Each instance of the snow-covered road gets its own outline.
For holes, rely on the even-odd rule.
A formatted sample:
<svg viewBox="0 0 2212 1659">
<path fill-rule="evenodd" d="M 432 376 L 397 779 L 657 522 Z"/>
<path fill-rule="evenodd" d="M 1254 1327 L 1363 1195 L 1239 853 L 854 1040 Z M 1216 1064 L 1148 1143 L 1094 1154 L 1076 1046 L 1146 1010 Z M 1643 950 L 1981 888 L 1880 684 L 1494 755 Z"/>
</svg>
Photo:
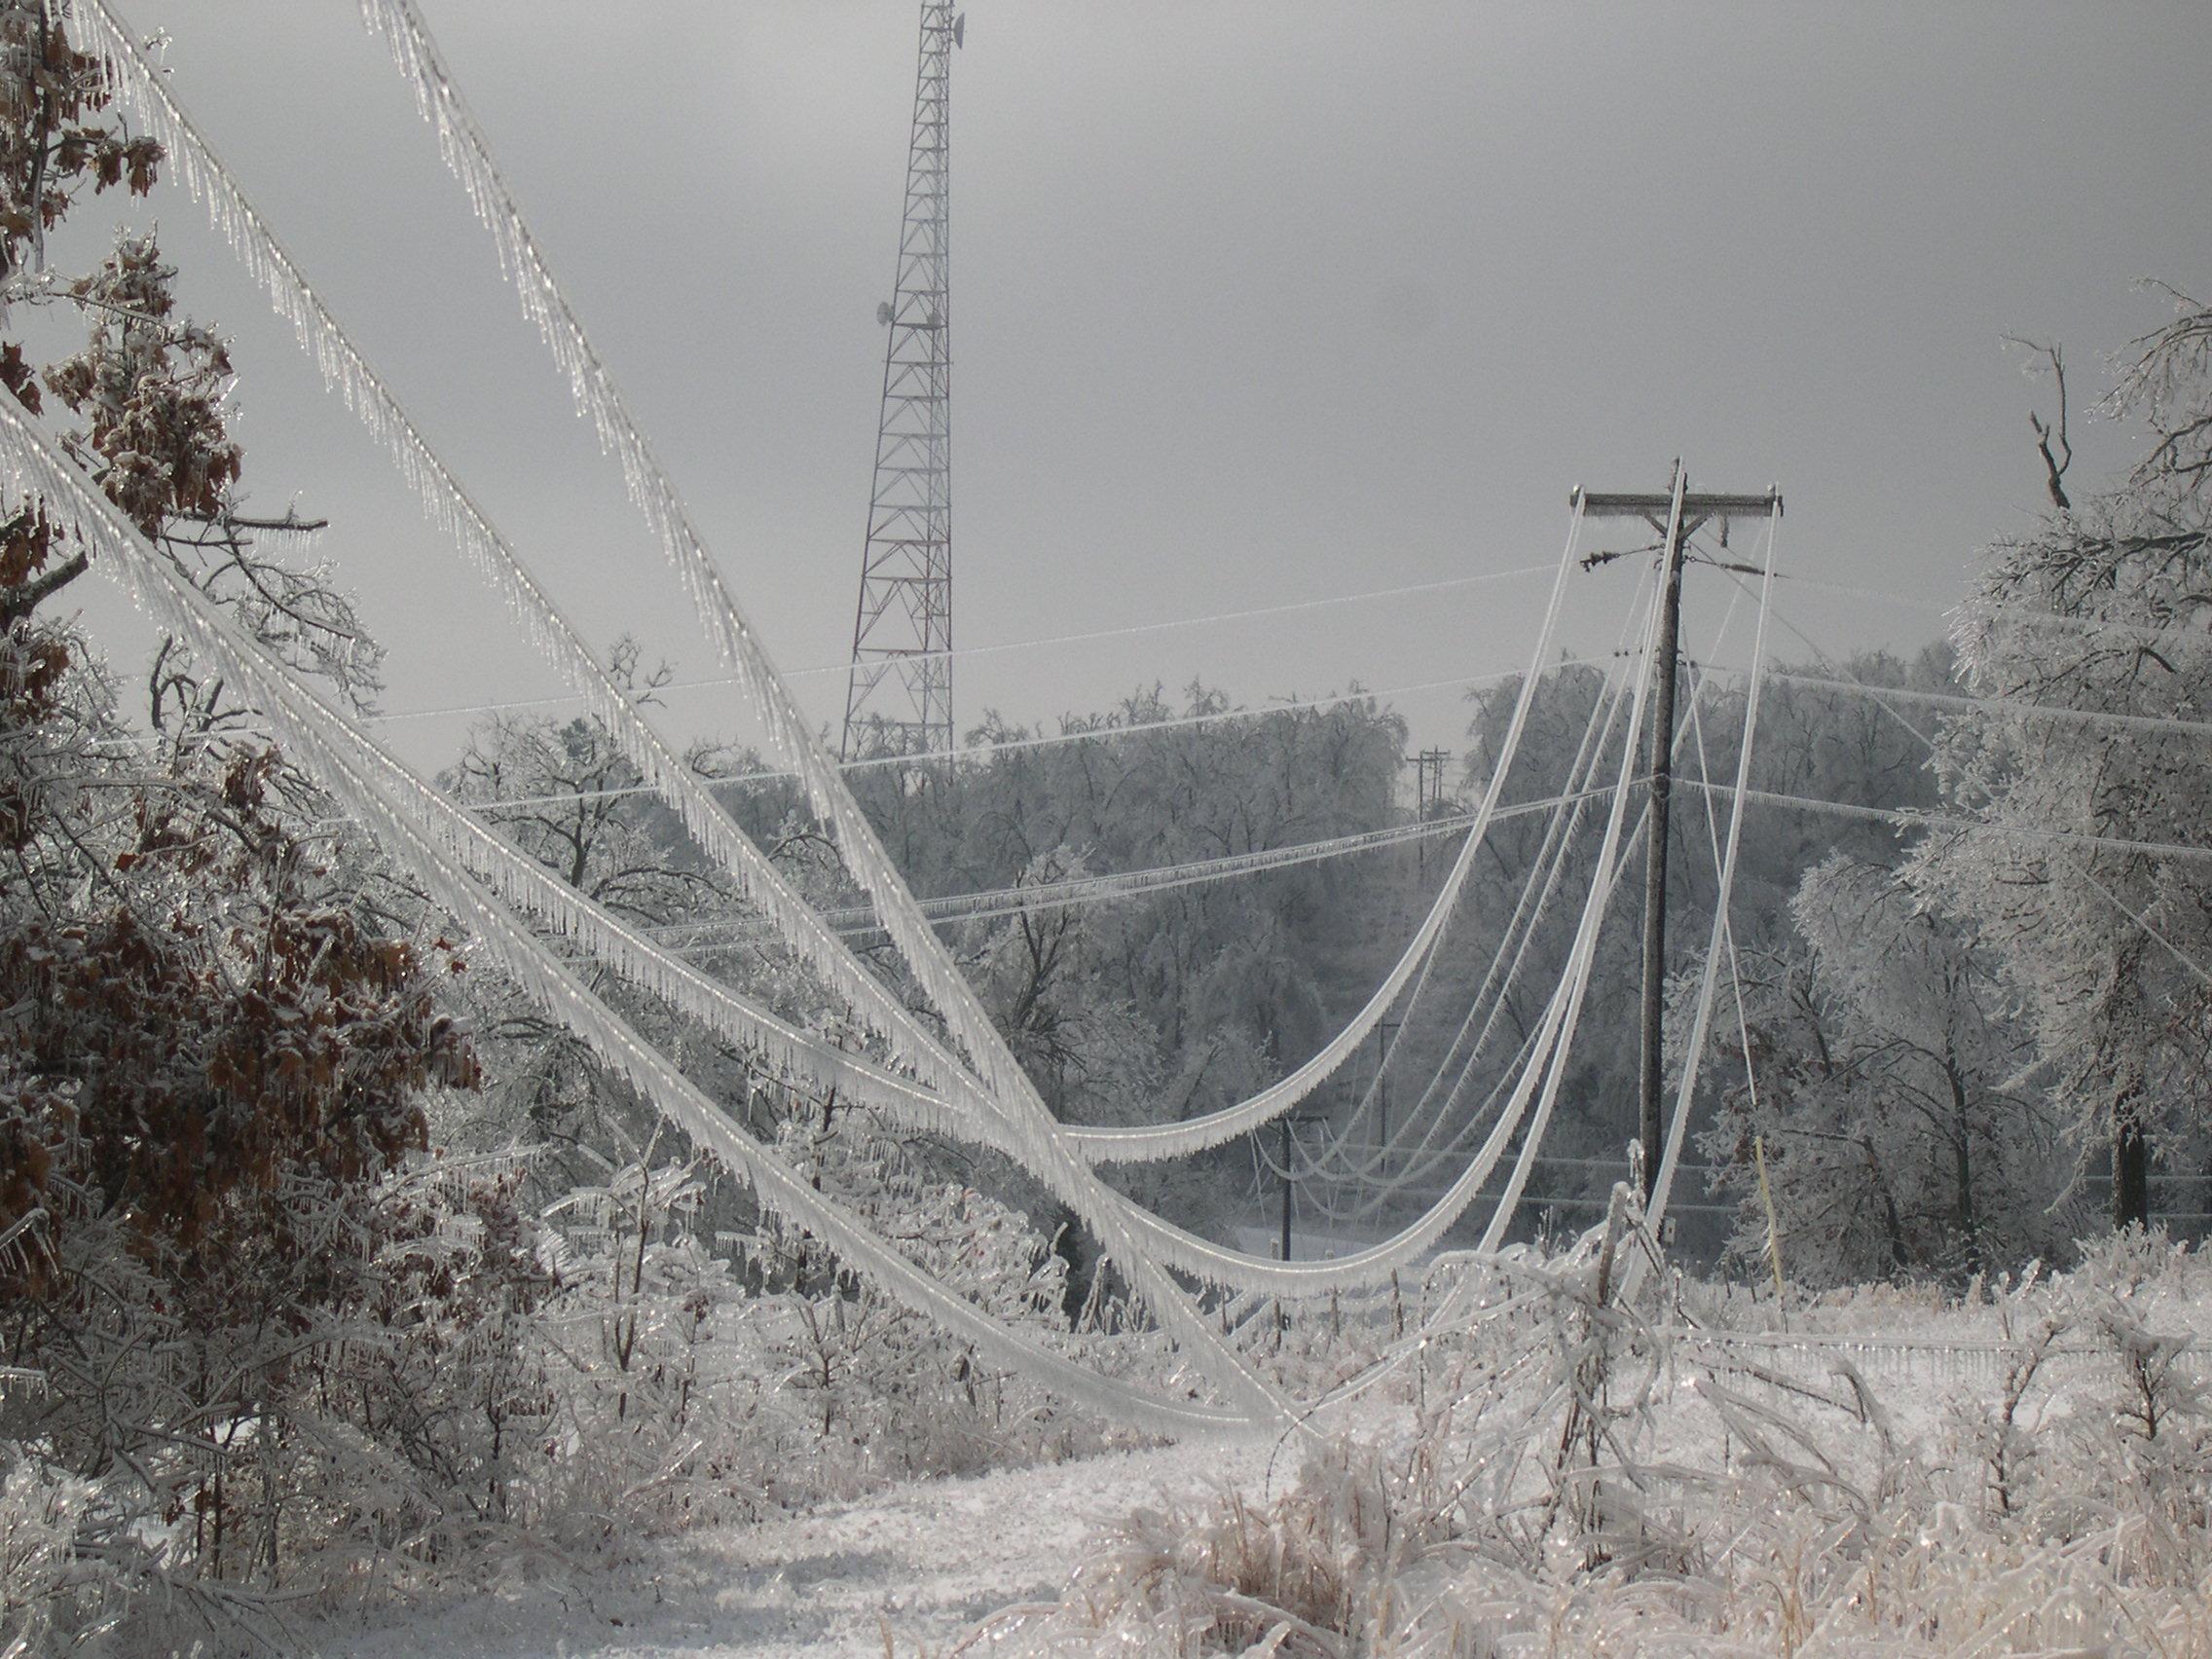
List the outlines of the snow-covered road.
<svg viewBox="0 0 2212 1659">
<path fill-rule="evenodd" d="M 327 1659 L 829 1659 L 832 1655 L 940 1655 L 978 1619 L 1014 1602 L 1057 1601 L 1085 1540 L 1099 1528 L 1141 1507 L 1232 1486 L 1257 1494 L 1271 1481 L 1277 1492 L 1296 1475 L 1297 1455 L 1265 1438 L 1218 1440 L 964 1479 L 911 1483 L 858 1502 L 751 1526 L 705 1530 L 647 1549 L 630 1568 L 559 1582 L 542 1582 L 382 1618 L 372 1627 L 337 1625 L 312 1633 Z"/>
</svg>

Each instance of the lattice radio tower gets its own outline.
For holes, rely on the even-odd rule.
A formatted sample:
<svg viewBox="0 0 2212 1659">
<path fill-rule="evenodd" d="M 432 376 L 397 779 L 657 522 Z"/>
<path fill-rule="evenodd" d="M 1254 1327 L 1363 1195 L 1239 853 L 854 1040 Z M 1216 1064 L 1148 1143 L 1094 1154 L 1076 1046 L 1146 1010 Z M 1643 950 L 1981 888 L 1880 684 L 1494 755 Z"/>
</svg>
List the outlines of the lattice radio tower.
<svg viewBox="0 0 2212 1659">
<path fill-rule="evenodd" d="M 877 313 L 888 333 L 881 413 L 856 617 L 841 753 L 847 758 L 877 750 L 916 755 L 950 751 L 953 739 L 951 693 L 952 601 L 950 479 L 949 198 L 948 83 L 950 55 L 964 40 L 964 17 L 955 17 L 949 0 L 922 0 L 917 78 L 895 294 Z"/>
</svg>

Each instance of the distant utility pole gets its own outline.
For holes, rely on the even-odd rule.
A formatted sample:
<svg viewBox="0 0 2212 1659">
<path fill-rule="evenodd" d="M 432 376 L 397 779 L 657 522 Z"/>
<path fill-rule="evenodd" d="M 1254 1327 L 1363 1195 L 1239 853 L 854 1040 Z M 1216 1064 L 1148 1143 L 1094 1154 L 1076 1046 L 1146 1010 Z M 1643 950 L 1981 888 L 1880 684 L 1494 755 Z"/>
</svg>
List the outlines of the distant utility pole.
<svg viewBox="0 0 2212 1659">
<path fill-rule="evenodd" d="M 1325 1120 L 1307 1115 L 1287 1113 L 1277 1120 L 1280 1132 L 1280 1156 L 1279 1161 L 1281 1184 L 1280 1239 L 1280 1259 L 1286 1263 L 1291 1259 L 1294 1132 L 1294 1125 Z"/>
<path fill-rule="evenodd" d="M 1379 1021 L 1376 1028 L 1377 1050 L 1377 1063 L 1376 1080 L 1379 1109 L 1379 1146 L 1386 1159 L 1389 1137 L 1389 1108 L 1386 1068 L 1389 1044 L 1402 1025 L 1402 1021 L 1384 1019 Z"/>
<path fill-rule="evenodd" d="M 1432 811 L 1441 808 L 1444 793 L 1445 764 L 1450 759 L 1450 752 L 1439 749 L 1428 749 L 1404 758 L 1417 769 L 1417 824 L 1426 824 Z M 1417 839 L 1417 867 L 1424 869 L 1427 838 L 1423 836 Z"/>
<path fill-rule="evenodd" d="M 1602 494 L 1574 491 L 1569 499 L 1580 508 L 1583 520 L 1625 519 L 1641 521 L 1659 533 L 1662 587 L 1658 636 L 1652 663 L 1651 715 L 1645 741 L 1650 763 L 1641 1000 L 1639 1131 L 1643 1156 L 1642 1186 L 1648 1199 L 1656 1183 L 1665 1139 L 1662 1078 L 1667 873 L 1677 680 L 1678 667 L 1681 580 L 1692 535 L 1715 522 L 1724 548 L 1732 517 L 1778 517 L 1783 507 L 1778 486 L 1763 495 L 1691 493 L 1685 471 L 1677 459 L 1669 491 L 1658 494 Z M 1582 561 L 1586 571 L 1629 555 L 1625 552 L 1594 552 Z M 1729 568 L 1724 561 L 1701 557 L 1701 561 Z"/>
</svg>

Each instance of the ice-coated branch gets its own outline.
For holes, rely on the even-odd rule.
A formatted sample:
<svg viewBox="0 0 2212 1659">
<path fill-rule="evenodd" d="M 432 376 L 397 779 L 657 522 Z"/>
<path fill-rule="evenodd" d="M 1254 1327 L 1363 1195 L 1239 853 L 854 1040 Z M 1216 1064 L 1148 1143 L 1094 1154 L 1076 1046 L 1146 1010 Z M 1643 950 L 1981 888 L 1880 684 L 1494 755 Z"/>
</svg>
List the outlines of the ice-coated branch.
<svg viewBox="0 0 2212 1659">
<path fill-rule="evenodd" d="M 457 917 L 532 999 L 573 1031 L 675 1123 L 753 1182 L 763 1202 L 828 1240 L 842 1258 L 902 1303 L 1090 1408 L 1166 1434 L 1284 1420 L 1286 1408 L 1215 1342 L 1183 1345 L 1190 1361 L 1238 1402 L 1242 1414 L 1152 1397 L 1043 1347 L 933 1281 L 742 1128 L 579 980 L 496 892 L 424 832 L 387 779 L 405 769 L 290 670 L 242 635 L 217 606 L 173 570 L 21 413 L 0 401 L 0 472 L 14 489 L 40 496 L 165 622 L 251 695 L 318 781 L 409 862 L 434 899 Z M 535 866 L 495 840 L 517 879 Z M 416 800 L 443 798 L 417 779 Z M 1155 1309 L 1173 1335 L 1175 1309 Z"/>
</svg>

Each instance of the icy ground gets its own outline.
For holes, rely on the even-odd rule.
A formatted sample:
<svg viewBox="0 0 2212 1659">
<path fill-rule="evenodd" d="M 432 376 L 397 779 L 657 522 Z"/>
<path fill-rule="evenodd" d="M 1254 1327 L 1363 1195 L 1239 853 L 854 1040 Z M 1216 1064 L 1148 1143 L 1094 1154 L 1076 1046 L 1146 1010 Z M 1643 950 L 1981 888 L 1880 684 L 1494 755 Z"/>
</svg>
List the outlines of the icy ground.
<svg viewBox="0 0 2212 1659">
<path fill-rule="evenodd" d="M 849 1655 L 916 1659 L 942 1654 L 980 1618 L 1015 1603 L 1058 1600 L 1081 1546 L 1100 1526 L 1168 1498 L 1196 1497 L 1230 1486 L 1256 1495 L 1295 1480 L 1298 1456 L 1270 1438 L 1233 1438 L 1097 1457 L 1032 1469 L 906 1484 L 853 1503 L 752 1526 L 705 1530 L 645 1547 L 636 1564 L 605 1574 L 521 1585 L 510 1591 L 381 1617 L 376 1625 L 318 1629 L 311 1637 L 325 1659 L 822 1659 Z"/>
</svg>

